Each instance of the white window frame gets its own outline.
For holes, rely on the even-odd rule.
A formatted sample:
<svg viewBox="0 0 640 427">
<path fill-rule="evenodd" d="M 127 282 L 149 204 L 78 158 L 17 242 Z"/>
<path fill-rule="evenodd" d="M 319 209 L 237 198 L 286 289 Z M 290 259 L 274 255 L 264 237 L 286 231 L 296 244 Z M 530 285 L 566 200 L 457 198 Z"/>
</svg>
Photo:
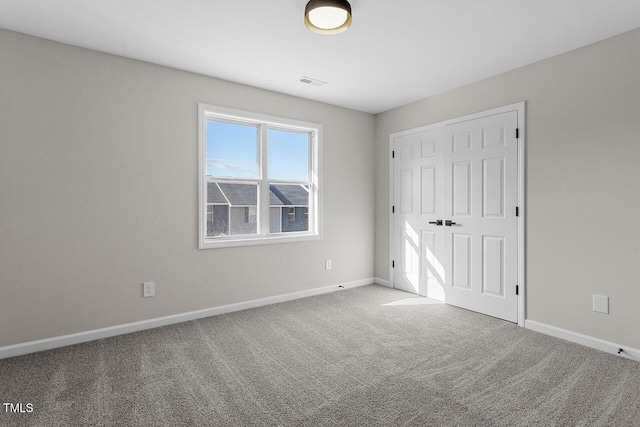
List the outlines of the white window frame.
<svg viewBox="0 0 640 427">
<path fill-rule="evenodd" d="M 231 109 L 223 107 L 198 103 L 198 233 L 199 249 L 245 246 L 315 240 L 322 239 L 322 192 L 321 167 L 322 125 L 313 123 Z M 258 125 L 258 178 L 246 179 L 247 183 L 258 183 L 258 203 L 257 207 L 258 225 L 258 234 L 248 235 L 216 237 L 207 237 L 207 182 L 220 182 L 229 180 L 206 176 L 206 124 L 208 119 L 226 121 L 244 124 Z M 272 180 L 271 183 L 309 185 L 309 230 L 303 232 L 269 233 L 269 222 L 270 204 L 268 169 L 268 129 L 273 129 L 310 133 L 309 150 L 309 181 Z M 239 182 L 237 178 L 232 181 Z"/>
</svg>

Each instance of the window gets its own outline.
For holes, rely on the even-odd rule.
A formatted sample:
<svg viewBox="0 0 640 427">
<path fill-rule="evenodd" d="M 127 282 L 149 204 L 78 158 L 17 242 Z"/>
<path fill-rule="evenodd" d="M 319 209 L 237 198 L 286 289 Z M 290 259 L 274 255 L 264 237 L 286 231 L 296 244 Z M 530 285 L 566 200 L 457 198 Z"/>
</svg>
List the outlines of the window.
<svg viewBox="0 0 640 427">
<path fill-rule="evenodd" d="M 249 223 L 254 224 L 256 223 L 257 216 L 256 211 L 257 213 L 256 207 L 252 206 L 253 207 L 245 207 L 245 212 L 244 210 L 245 218 L 245 223 Z"/>
<path fill-rule="evenodd" d="M 320 154 L 321 125 L 255 114 L 200 104 L 199 109 L 199 248 L 208 248 L 283 242 L 321 238 Z"/>
</svg>

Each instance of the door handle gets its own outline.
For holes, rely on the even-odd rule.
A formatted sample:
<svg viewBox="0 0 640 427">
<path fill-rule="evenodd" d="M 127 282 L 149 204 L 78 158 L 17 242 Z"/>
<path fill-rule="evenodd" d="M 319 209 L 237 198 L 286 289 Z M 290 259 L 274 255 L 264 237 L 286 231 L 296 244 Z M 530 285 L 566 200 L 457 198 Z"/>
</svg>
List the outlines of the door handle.
<svg viewBox="0 0 640 427">
<path fill-rule="evenodd" d="M 435 221 L 430 221 L 429 224 L 433 224 L 438 226 L 442 226 L 443 225 L 443 221 L 441 220 L 437 220 Z"/>
<path fill-rule="evenodd" d="M 446 220 L 445 223 L 446 226 L 449 226 L 456 225 L 456 222 L 452 222 L 451 220 Z"/>
</svg>

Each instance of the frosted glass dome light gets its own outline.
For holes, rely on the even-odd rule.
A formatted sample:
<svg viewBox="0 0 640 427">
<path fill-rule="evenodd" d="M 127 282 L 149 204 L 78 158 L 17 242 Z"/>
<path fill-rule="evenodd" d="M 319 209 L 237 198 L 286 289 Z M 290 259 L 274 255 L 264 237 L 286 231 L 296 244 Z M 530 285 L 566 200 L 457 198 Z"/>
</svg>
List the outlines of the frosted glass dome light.
<svg viewBox="0 0 640 427">
<path fill-rule="evenodd" d="M 347 0 L 312 0 L 307 3 L 305 10 L 305 24 L 310 30 L 319 34 L 330 35 L 341 33 L 350 27 L 352 20 L 351 7 Z"/>
</svg>

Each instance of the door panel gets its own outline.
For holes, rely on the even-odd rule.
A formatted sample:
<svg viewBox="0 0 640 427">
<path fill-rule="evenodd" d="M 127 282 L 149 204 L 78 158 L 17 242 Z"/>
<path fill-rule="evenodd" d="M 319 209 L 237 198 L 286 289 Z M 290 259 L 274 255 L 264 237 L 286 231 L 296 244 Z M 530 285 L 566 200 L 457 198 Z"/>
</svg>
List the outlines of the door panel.
<svg viewBox="0 0 640 427">
<path fill-rule="evenodd" d="M 453 209 L 453 215 L 460 216 L 471 216 L 471 187 L 472 165 L 470 161 L 463 161 L 461 162 L 457 162 L 452 165 L 453 171 L 453 181 L 451 191 L 452 191 Z"/>
<path fill-rule="evenodd" d="M 431 138 L 426 138 L 425 140 L 421 141 L 421 156 L 424 158 L 433 156 L 436 154 L 436 150 L 437 138 L 433 137 Z"/>
<path fill-rule="evenodd" d="M 400 160 L 412 160 L 413 158 L 413 144 L 402 144 L 400 147 Z"/>
<path fill-rule="evenodd" d="M 400 266 L 404 282 L 409 286 L 405 289 L 418 294 L 420 290 L 420 250 L 417 235 L 413 229 L 409 228 L 402 229 L 402 261 Z"/>
<path fill-rule="evenodd" d="M 454 233 L 452 236 L 452 250 L 453 254 L 452 259 L 452 277 L 451 282 L 453 287 L 468 289 L 468 290 L 472 289 L 471 282 L 472 278 L 471 277 L 471 248 L 472 236 L 467 234 L 462 234 Z"/>
<path fill-rule="evenodd" d="M 504 207 L 505 199 L 504 195 L 505 189 L 504 175 L 505 157 L 499 157 L 501 158 L 483 159 L 482 167 L 483 171 L 482 191 L 483 209 L 483 218 L 504 218 L 505 205 Z"/>
<path fill-rule="evenodd" d="M 403 169 L 400 173 L 400 212 L 409 214 L 413 212 L 413 170 L 409 169 Z"/>
<path fill-rule="evenodd" d="M 482 147 L 485 148 L 496 145 L 500 145 L 504 146 L 506 142 L 504 135 L 504 128 L 501 124 L 493 127 L 489 126 L 482 129 Z"/>
<path fill-rule="evenodd" d="M 504 238 L 495 236 L 482 236 L 483 242 L 482 263 L 483 261 L 482 292 L 485 294 L 502 297 L 504 297 L 504 271 L 505 267 L 504 250 Z"/>
<path fill-rule="evenodd" d="M 428 166 L 423 166 L 421 170 L 422 181 L 421 184 L 421 195 L 422 209 L 421 213 L 424 215 L 428 214 L 432 215 L 436 214 L 436 165 L 430 165 Z"/>
<path fill-rule="evenodd" d="M 471 151 L 472 147 L 472 134 L 469 132 L 459 132 L 461 133 L 452 134 L 452 143 L 454 153 L 467 152 Z"/>
<path fill-rule="evenodd" d="M 444 287 L 444 267 L 441 260 L 442 246 L 442 233 L 431 230 L 422 230 L 421 236 L 422 252 L 421 256 L 422 264 L 421 266 L 422 270 L 421 278 L 423 282 L 423 289 L 426 285 L 426 295 L 431 298 L 443 301 L 445 300 Z"/>
</svg>

